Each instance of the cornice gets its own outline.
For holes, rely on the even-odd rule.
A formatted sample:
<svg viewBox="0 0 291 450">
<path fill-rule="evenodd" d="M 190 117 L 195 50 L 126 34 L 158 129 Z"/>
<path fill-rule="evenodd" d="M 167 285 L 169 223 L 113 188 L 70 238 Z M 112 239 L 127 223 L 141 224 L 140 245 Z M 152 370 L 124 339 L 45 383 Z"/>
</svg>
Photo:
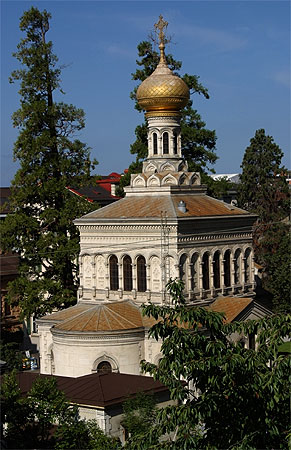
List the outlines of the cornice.
<svg viewBox="0 0 291 450">
<path fill-rule="evenodd" d="M 160 219 L 161 218 L 157 219 L 158 223 L 157 225 L 145 225 L 147 224 L 139 225 L 130 225 L 126 224 L 110 225 L 87 224 L 78 225 L 80 232 L 111 232 L 118 232 L 120 231 L 125 232 L 129 231 L 130 232 L 140 232 L 142 231 L 147 232 L 151 231 L 160 233 L 161 228 Z M 177 225 L 171 225 L 167 224 L 168 228 L 169 228 L 173 231 L 177 230 Z M 128 235 L 125 239 L 128 240 Z M 136 239 L 136 237 L 133 238 Z"/>
<path fill-rule="evenodd" d="M 244 232 L 238 233 L 232 232 L 234 233 L 212 234 L 206 234 L 202 235 L 200 234 L 189 236 L 178 236 L 178 243 L 188 243 L 200 241 L 213 241 L 223 240 L 244 239 L 252 239 L 252 233 L 250 232 Z"/>
</svg>

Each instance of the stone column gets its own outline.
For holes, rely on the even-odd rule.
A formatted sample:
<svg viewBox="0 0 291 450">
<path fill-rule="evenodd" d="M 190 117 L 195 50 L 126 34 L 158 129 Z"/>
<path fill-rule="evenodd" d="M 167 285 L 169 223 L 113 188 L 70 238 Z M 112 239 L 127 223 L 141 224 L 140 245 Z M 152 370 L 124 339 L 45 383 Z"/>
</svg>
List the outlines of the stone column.
<svg viewBox="0 0 291 450">
<path fill-rule="evenodd" d="M 233 294 L 235 291 L 235 286 L 234 288 L 235 282 L 235 258 L 231 257 L 230 256 L 230 261 L 231 265 L 230 270 L 231 286 L 231 290 Z"/>
<path fill-rule="evenodd" d="M 119 283 L 119 287 L 118 291 L 119 293 L 119 297 L 122 298 L 123 294 L 123 274 L 122 270 L 123 266 L 122 263 L 118 263 L 118 273 Z"/>
<path fill-rule="evenodd" d="M 214 266 L 214 260 L 213 260 L 211 255 L 210 255 L 209 256 L 209 286 L 211 294 L 211 296 L 214 296 Z M 211 260 L 210 261 L 210 256 L 211 256 Z"/>
</svg>

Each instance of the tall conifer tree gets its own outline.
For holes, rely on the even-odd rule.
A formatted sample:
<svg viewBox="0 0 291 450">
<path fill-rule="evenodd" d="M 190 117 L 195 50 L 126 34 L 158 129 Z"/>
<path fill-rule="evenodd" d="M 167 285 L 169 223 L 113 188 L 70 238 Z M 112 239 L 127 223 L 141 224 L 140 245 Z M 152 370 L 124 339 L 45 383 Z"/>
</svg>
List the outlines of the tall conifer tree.
<svg viewBox="0 0 291 450">
<path fill-rule="evenodd" d="M 257 214 L 258 218 L 254 231 L 254 242 L 255 258 L 263 267 L 263 287 L 272 294 L 273 308 L 277 311 L 283 312 L 290 311 L 290 272 L 289 268 L 290 254 L 290 221 L 288 224 L 289 202 L 289 189 L 286 179 L 286 168 L 281 165 L 283 153 L 279 146 L 274 142 L 273 137 L 265 135 L 265 129 L 259 129 L 251 140 L 249 145 L 246 149 L 241 167 L 242 169 L 241 181 L 238 192 L 238 200 L 241 207 Z"/>
<path fill-rule="evenodd" d="M 85 201 L 71 194 L 65 187 L 76 185 L 83 185 L 89 180 L 90 170 L 98 161 L 90 162 L 90 149 L 74 136 L 84 127 L 84 111 L 72 105 L 54 101 L 54 93 L 60 90 L 60 70 L 57 66 L 57 59 L 52 50 L 52 42 L 46 40 L 51 16 L 46 10 L 42 12 L 33 7 L 24 13 L 20 20 L 20 28 L 26 35 L 20 42 L 14 55 L 20 63 L 21 67 L 12 73 L 10 82 L 20 82 L 20 107 L 13 115 L 13 125 L 21 130 L 14 146 L 14 158 L 21 163 L 12 183 L 12 196 L 10 200 L 10 208 L 12 213 L 8 215 L 2 227 L 1 250 L 12 250 L 20 256 L 19 277 L 10 284 L 9 293 L 10 298 L 19 303 L 25 316 L 33 314 L 40 315 L 50 311 L 55 307 L 60 308 L 73 304 L 76 300 L 77 282 L 77 272 L 76 259 L 79 249 L 79 234 L 72 220 L 93 208 Z"/>
<path fill-rule="evenodd" d="M 260 129 L 256 131 L 255 135 L 250 141 L 250 145 L 246 148 L 241 167 L 242 168 L 241 181 L 239 188 L 238 197 L 239 205 L 248 210 L 257 214 L 262 222 L 269 222 L 284 218 L 288 213 L 288 186 L 286 182 L 286 169 L 281 164 L 283 153 L 279 146 L 275 143 L 272 136 L 267 136 L 264 129 Z"/>
</svg>

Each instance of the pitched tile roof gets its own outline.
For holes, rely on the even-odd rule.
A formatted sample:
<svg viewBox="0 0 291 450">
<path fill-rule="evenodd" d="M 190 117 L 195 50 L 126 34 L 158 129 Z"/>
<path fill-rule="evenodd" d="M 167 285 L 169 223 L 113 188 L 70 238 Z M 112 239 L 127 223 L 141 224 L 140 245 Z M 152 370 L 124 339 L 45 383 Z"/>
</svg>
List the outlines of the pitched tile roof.
<svg viewBox="0 0 291 450">
<path fill-rule="evenodd" d="M 216 216 L 249 215 L 248 212 L 213 198 L 206 195 L 192 194 L 174 194 L 172 195 L 165 195 L 159 196 L 143 195 L 126 197 L 112 204 L 88 214 L 77 220 L 88 219 L 120 219 L 149 218 L 160 218 L 161 211 L 165 212 L 168 218 L 188 218 L 193 217 Z M 178 205 L 182 199 L 186 205 L 186 213 L 179 210 Z"/>
<path fill-rule="evenodd" d="M 233 321 L 244 309 L 252 303 L 253 299 L 251 298 L 229 297 L 218 297 L 208 308 L 211 310 L 217 312 L 222 312 L 225 314 L 225 318 L 224 322 L 229 323 Z"/>
</svg>

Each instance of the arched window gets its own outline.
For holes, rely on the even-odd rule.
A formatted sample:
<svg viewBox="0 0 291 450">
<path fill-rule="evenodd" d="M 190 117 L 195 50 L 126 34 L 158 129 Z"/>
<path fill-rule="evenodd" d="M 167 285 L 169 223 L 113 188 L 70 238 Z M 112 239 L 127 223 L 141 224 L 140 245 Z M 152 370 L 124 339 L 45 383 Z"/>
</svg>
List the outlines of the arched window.
<svg viewBox="0 0 291 450">
<path fill-rule="evenodd" d="M 111 373 L 112 371 L 112 369 L 111 364 L 107 361 L 103 361 L 99 363 L 97 367 L 97 373 Z"/>
<path fill-rule="evenodd" d="M 219 251 L 216 251 L 214 255 L 213 262 L 214 281 L 214 287 L 216 288 L 220 288 L 220 255 Z"/>
<path fill-rule="evenodd" d="M 146 283 L 146 264 L 145 259 L 143 256 L 139 256 L 137 260 L 137 290 L 140 292 L 145 292 L 147 288 Z"/>
<path fill-rule="evenodd" d="M 118 261 L 116 256 L 114 255 L 113 254 L 110 258 L 109 262 L 110 274 L 110 289 L 113 290 L 118 290 L 119 286 L 118 273 Z"/>
<path fill-rule="evenodd" d="M 203 288 L 204 290 L 208 290 L 209 288 L 209 255 L 208 253 L 204 253 L 202 260 L 203 266 L 202 266 L 203 284 Z"/>
<path fill-rule="evenodd" d="M 239 249 L 237 249 L 234 256 L 234 284 L 240 284 L 241 282 L 241 250 Z"/>
<path fill-rule="evenodd" d="M 180 259 L 179 270 L 179 276 L 180 280 L 184 282 L 184 286 L 186 290 L 187 288 L 186 269 L 187 254 L 183 254 Z"/>
<path fill-rule="evenodd" d="M 167 132 L 164 132 L 163 135 L 163 154 L 169 154 L 169 136 Z"/>
<path fill-rule="evenodd" d="M 198 254 L 196 253 L 192 256 L 191 261 L 191 290 L 193 291 L 197 291 L 198 289 L 198 275 L 199 277 L 198 268 Z"/>
<path fill-rule="evenodd" d="M 245 283 L 246 283 L 250 282 L 251 278 L 251 249 L 249 248 L 245 251 L 244 258 L 244 273 Z"/>
<path fill-rule="evenodd" d="M 132 289 L 132 262 L 130 256 L 126 255 L 123 259 L 123 276 L 124 290 L 127 291 L 131 291 Z"/>
<path fill-rule="evenodd" d="M 153 133 L 153 154 L 156 154 L 154 155 L 158 154 L 158 147 L 157 134 L 155 133 Z"/>
<path fill-rule="evenodd" d="M 173 151 L 175 155 L 178 153 L 178 138 L 177 133 L 174 133 L 174 139 L 173 144 L 174 146 Z"/>
<path fill-rule="evenodd" d="M 231 285 L 230 268 L 230 250 L 226 250 L 225 254 L 224 255 L 224 284 L 226 287 L 230 287 Z"/>
</svg>

